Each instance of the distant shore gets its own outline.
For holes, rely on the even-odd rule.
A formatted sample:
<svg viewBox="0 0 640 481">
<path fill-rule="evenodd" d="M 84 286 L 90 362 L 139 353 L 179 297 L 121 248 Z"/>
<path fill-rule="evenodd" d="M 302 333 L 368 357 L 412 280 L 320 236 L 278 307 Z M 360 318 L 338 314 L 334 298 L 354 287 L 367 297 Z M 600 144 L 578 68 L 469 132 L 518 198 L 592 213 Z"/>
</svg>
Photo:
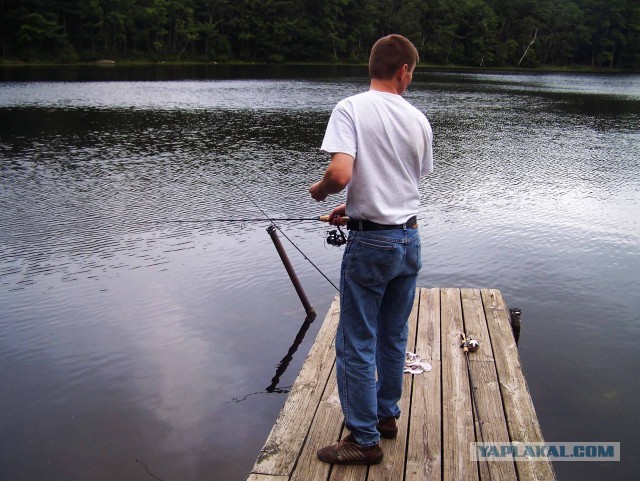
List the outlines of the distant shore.
<svg viewBox="0 0 640 481">
<path fill-rule="evenodd" d="M 148 59 L 134 60 L 124 60 L 103 59 L 96 61 L 88 62 L 66 63 L 43 61 L 27 62 L 19 60 L 0 60 L 0 67 L 54 67 L 58 68 L 77 67 L 137 67 L 160 66 L 292 66 L 308 66 L 319 67 L 323 66 L 338 67 L 366 67 L 366 63 L 337 63 L 315 62 L 290 62 L 276 63 L 235 61 L 223 62 L 190 60 L 180 61 L 156 61 Z M 640 73 L 640 70 L 617 68 L 607 68 L 582 65 L 562 66 L 543 66 L 530 68 L 507 66 L 477 66 L 446 64 L 419 63 L 417 68 L 433 70 L 471 71 L 537 72 L 580 73 Z"/>
</svg>

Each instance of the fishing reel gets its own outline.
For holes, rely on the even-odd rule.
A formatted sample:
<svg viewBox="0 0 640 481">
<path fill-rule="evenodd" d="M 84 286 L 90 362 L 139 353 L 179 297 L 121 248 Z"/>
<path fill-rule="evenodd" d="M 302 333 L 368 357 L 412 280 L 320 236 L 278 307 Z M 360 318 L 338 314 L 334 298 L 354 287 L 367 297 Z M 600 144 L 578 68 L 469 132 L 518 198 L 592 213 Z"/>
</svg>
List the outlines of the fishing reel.
<svg viewBox="0 0 640 481">
<path fill-rule="evenodd" d="M 478 341 L 467 336 L 463 333 L 461 335 L 462 342 L 463 341 L 460 347 L 464 350 L 469 352 L 473 352 L 477 351 L 479 347 L 479 343 Z"/>
<path fill-rule="evenodd" d="M 347 243 L 347 239 L 344 233 L 339 226 L 335 226 L 338 228 L 328 232 L 326 242 L 332 246 L 339 247 Z"/>
</svg>

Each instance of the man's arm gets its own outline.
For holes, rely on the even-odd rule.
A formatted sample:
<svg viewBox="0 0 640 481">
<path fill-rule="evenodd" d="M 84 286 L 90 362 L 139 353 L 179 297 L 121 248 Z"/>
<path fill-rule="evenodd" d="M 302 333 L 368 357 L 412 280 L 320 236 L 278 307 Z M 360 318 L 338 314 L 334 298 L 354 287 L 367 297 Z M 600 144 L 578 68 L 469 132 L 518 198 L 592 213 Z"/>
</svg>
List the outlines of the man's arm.
<svg viewBox="0 0 640 481">
<path fill-rule="evenodd" d="M 324 201 L 328 195 L 337 193 L 343 190 L 347 185 L 351 179 L 353 170 L 354 158 L 350 155 L 343 153 L 334 153 L 331 157 L 331 161 L 325 172 L 322 180 L 313 184 L 309 189 L 312 198 L 318 201 Z"/>
</svg>

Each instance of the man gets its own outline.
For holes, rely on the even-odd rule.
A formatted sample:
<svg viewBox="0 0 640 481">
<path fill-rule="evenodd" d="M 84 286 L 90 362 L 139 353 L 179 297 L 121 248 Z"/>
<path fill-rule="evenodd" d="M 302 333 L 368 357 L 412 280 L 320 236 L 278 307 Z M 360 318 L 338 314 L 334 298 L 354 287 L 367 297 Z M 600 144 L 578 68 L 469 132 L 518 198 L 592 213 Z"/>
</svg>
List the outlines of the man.
<svg viewBox="0 0 640 481">
<path fill-rule="evenodd" d="M 419 204 L 419 179 L 433 170 L 432 147 L 432 130 L 425 116 L 401 97 L 410 84 L 419 54 L 409 40 L 399 35 L 391 35 L 376 41 L 369 58 L 370 90 L 343 100 L 333 109 L 320 150 L 331 154 L 331 161 L 322 179 L 309 188 L 311 196 L 319 202 L 347 187 L 346 203 L 334 208 L 329 217 L 333 224 L 343 224 L 343 216 L 349 216 L 347 227 L 350 231 L 342 263 L 340 285 L 341 314 L 336 337 L 336 368 L 338 389 L 346 426 L 352 432 L 340 442 L 320 449 L 317 456 L 323 461 L 336 464 L 374 464 L 382 461 L 383 453 L 379 445 L 380 436 L 393 439 L 397 433 L 396 419 L 401 415 L 398 403 L 401 397 L 408 327 L 407 321 L 413 304 L 417 275 L 421 265 L 420 240 L 416 220 Z"/>
</svg>

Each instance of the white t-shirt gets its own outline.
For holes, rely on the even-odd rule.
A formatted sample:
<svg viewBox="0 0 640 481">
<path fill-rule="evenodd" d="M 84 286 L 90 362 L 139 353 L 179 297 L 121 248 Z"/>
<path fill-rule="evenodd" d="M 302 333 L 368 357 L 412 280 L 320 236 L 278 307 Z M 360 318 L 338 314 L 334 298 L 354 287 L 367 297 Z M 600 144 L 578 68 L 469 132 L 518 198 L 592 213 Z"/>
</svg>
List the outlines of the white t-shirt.
<svg viewBox="0 0 640 481">
<path fill-rule="evenodd" d="M 332 112 L 320 151 L 328 153 L 345 153 L 355 158 L 352 177 L 347 187 L 346 213 L 351 219 L 367 220 L 383 224 L 402 224 L 418 212 L 420 196 L 418 187 L 421 176 L 433 171 L 432 130 L 426 116 L 399 95 L 371 90 L 339 101 Z"/>
</svg>

